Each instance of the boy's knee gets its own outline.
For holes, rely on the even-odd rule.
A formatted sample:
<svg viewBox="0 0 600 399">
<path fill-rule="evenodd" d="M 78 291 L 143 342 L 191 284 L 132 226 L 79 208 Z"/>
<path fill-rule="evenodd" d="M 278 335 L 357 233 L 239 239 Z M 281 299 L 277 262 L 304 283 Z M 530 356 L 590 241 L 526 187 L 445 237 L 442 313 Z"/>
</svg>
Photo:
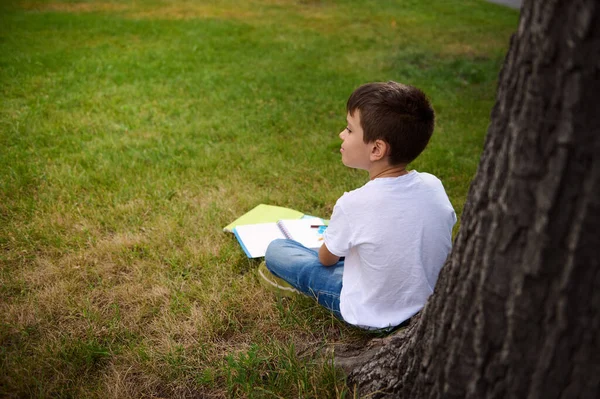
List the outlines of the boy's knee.
<svg viewBox="0 0 600 399">
<path fill-rule="evenodd" d="M 269 245 L 269 247 L 278 248 L 285 246 L 290 241 L 287 239 L 280 238 L 272 241 Z"/>
<path fill-rule="evenodd" d="M 265 257 L 273 256 L 276 253 L 280 252 L 283 248 L 287 240 L 283 239 L 276 239 L 269 244 L 266 251 Z"/>
<path fill-rule="evenodd" d="M 282 239 L 276 239 L 269 244 L 266 251 L 265 256 L 265 260 L 268 266 L 273 263 L 281 262 L 282 257 L 285 258 L 285 254 L 286 250 L 285 245 L 288 240 Z"/>
</svg>

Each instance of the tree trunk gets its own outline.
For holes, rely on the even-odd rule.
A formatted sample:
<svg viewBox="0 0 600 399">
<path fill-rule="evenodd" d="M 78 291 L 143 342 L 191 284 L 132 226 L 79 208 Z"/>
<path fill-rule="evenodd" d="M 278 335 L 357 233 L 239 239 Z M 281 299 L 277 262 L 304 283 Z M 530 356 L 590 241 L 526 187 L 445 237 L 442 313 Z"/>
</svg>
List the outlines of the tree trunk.
<svg viewBox="0 0 600 399">
<path fill-rule="evenodd" d="M 372 397 L 443 398 L 600 398 L 600 271 L 600 3 L 596 0 L 525 0 L 518 29 L 514 35 L 500 77 L 496 101 L 481 161 L 470 190 L 453 251 L 442 271 L 434 293 L 416 321 L 406 330 L 386 340 L 383 347 L 350 373 L 350 383 L 358 387 L 360 394 L 375 393 Z"/>
</svg>

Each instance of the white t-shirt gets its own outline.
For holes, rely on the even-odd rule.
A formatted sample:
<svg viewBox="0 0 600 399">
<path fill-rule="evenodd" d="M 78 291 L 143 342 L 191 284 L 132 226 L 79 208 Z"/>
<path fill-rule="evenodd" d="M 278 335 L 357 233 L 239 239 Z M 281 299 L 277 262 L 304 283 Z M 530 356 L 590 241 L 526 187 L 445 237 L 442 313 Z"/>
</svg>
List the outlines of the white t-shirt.
<svg viewBox="0 0 600 399">
<path fill-rule="evenodd" d="M 431 174 L 412 171 L 407 174 L 396 178 L 379 178 L 370 181 L 361 188 L 346 193 L 337 201 L 328 227 L 324 234 L 324 242 L 331 253 L 345 258 L 340 304 L 341 313 L 344 320 L 351 324 L 367 328 L 383 328 L 398 325 L 418 312 L 432 293 L 440 270 L 450 252 L 452 228 L 456 221 L 456 215 L 440 180 Z"/>
</svg>

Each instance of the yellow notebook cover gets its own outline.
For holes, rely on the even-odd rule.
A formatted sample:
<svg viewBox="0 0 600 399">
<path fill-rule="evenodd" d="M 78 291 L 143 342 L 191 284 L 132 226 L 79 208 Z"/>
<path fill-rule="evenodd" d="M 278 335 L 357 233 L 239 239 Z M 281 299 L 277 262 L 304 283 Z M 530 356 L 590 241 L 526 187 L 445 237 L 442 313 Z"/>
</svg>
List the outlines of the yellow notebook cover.
<svg viewBox="0 0 600 399">
<path fill-rule="evenodd" d="M 304 215 L 303 213 L 289 208 L 263 204 L 259 204 L 258 206 L 241 216 L 222 229 L 227 232 L 233 232 L 234 227 L 241 225 L 264 223 L 273 223 L 283 219 L 301 219 Z"/>
</svg>

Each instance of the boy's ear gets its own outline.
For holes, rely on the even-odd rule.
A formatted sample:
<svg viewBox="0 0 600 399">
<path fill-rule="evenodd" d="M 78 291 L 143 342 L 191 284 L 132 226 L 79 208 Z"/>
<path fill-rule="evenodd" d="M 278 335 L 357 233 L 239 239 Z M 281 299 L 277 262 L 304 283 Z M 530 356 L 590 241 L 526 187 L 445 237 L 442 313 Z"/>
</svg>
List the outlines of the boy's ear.
<svg viewBox="0 0 600 399">
<path fill-rule="evenodd" d="M 370 157 L 371 162 L 372 161 L 377 161 L 382 159 L 386 157 L 388 153 L 389 148 L 389 144 L 386 142 L 382 140 L 378 139 L 373 142 L 372 145 Z"/>
</svg>

